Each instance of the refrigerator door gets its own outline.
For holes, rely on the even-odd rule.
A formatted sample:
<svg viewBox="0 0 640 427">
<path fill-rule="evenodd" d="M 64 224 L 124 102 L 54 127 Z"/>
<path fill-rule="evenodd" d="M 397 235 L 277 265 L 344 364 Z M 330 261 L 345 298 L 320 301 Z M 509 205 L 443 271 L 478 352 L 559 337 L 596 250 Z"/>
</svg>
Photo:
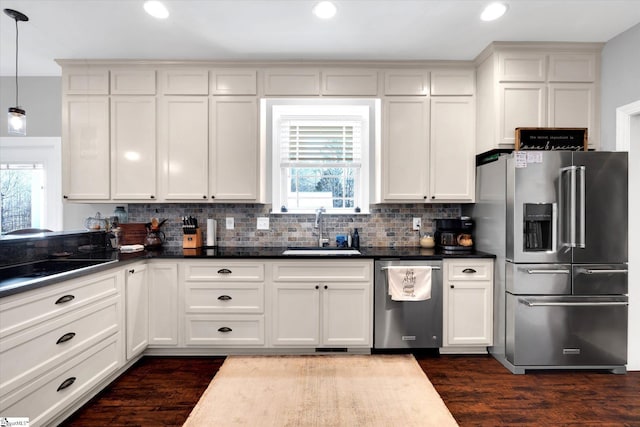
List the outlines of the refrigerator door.
<svg viewBox="0 0 640 427">
<path fill-rule="evenodd" d="M 562 171 L 572 167 L 572 152 L 534 151 L 536 152 L 516 152 L 507 160 L 506 193 L 506 259 L 516 263 L 571 263 L 571 248 L 563 241 L 562 216 L 566 216 L 566 207 L 561 202 L 560 188 Z"/>
<path fill-rule="evenodd" d="M 572 290 L 573 295 L 624 295 L 628 293 L 628 268 L 627 264 L 572 264 Z"/>
<path fill-rule="evenodd" d="M 626 263 L 628 259 L 628 152 L 573 152 L 573 165 L 578 173 L 576 178 L 576 200 L 575 215 L 573 220 L 576 225 L 576 245 L 573 251 L 573 263 Z M 584 188 L 584 199 L 580 196 Z"/>
</svg>

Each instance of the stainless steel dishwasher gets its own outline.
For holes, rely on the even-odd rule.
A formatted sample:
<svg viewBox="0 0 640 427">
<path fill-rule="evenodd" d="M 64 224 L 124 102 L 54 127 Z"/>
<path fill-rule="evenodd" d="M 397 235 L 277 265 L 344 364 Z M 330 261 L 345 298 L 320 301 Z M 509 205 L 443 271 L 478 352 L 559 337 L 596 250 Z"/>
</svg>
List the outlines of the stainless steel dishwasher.
<svg viewBox="0 0 640 427">
<path fill-rule="evenodd" d="M 443 314 L 442 281 L 442 260 L 388 260 L 382 259 L 375 262 L 374 291 L 374 349 L 403 349 L 426 348 L 438 348 L 442 346 L 442 318 Z M 387 270 L 389 266 L 432 266 L 431 283 L 431 298 L 424 301 L 393 301 L 389 295 L 387 279 Z"/>
</svg>

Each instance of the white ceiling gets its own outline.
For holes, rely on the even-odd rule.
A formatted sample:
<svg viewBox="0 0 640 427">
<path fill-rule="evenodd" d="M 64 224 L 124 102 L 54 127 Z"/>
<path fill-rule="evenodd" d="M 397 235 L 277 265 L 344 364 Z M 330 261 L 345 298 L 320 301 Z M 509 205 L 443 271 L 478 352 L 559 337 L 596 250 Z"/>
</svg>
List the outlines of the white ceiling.
<svg viewBox="0 0 640 427">
<path fill-rule="evenodd" d="M 149 16 L 142 9 L 143 0 L 0 0 L 0 7 L 15 9 L 27 15 L 31 20 L 19 23 L 19 75 L 60 75 L 60 69 L 53 59 L 165 59 L 242 60 L 471 60 L 492 41 L 558 41 L 605 42 L 640 22 L 640 0 L 505 0 L 510 9 L 500 21 L 481 22 L 478 15 L 489 0 L 334 0 L 339 10 L 334 20 L 323 21 L 310 14 L 316 0 L 163 0 L 172 15 L 162 22 Z M 15 22 L 4 14 L 0 14 L 0 76 L 15 75 Z"/>
</svg>

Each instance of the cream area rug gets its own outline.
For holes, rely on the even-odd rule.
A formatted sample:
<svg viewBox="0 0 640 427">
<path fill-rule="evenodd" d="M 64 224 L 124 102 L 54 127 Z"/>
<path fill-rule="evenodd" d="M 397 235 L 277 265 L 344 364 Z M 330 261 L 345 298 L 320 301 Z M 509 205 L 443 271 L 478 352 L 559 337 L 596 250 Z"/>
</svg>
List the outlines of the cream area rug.
<svg viewBox="0 0 640 427">
<path fill-rule="evenodd" d="M 184 424 L 188 427 L 215 426 L 315 426 L 319 427 L 336 426 L 344 427 L 366 426 L 457 426 L 456 421 L 412 355 L 312 355 L 308 356 L 228 356 Z"/>
</svg>

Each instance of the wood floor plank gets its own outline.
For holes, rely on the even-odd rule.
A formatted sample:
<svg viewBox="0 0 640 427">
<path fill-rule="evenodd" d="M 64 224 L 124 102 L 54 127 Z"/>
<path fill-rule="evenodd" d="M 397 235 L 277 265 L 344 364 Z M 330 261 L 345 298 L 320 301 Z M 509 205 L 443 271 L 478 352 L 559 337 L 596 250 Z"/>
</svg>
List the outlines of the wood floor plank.
<svg viewBox="0 0 640 427">
<path fill-rule="evenodd" d="M 416 358 L 460 426 L 566 425 L 571 426 L 640 426 L 640 372 L 617 375 L 596 371 L 532 371 L 524 375 L 513 375 L 490 356 L 438 356 L 417 354 Z M 145 357 L 94 399 L 61 425 L 65 427 L 132 426 L 181 426 L 221 365 L 224 358 Z"/>
</svg>

